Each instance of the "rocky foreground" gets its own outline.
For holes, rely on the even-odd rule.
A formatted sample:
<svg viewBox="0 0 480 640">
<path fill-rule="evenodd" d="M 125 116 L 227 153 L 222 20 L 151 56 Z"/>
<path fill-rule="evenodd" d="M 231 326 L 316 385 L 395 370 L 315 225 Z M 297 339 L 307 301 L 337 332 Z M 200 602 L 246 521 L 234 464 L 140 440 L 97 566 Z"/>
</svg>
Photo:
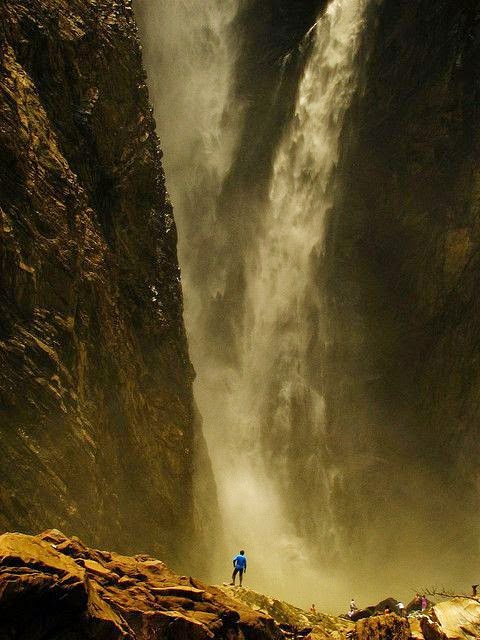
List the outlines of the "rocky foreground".
<svg viewBox="0 0 480 640">
<path fill-rule="evenodd" d="M 458 598 L 438 604 L 426 615 L 404 618 L 393 613 L 375 615 L 353 623 L 345 618 L 309 613 L 293 606 L 247 589 L 208 586 L 190 577 L 176 575 L 162 561 L 143 554 L 130 557 L 111 552 L 89 549 L 76 537 L 69 538 L 57 530 L 50 530 L 36 536 L 8 532 L 0 537 L 0 640 L 197 640 L 220 639 L 273 640 L 287 638 L 305 638 L 309 640 L 347 639 L 356 640 L 435 640 L 480 638 L 480 603 L 470 598 Z"/>
</svg>

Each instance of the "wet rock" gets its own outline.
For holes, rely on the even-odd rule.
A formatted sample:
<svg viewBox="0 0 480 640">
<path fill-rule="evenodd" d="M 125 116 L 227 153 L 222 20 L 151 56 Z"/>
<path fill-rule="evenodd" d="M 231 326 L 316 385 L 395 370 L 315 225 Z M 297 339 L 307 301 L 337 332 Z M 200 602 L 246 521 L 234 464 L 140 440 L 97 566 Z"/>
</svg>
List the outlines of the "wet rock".
<svg viewBox="0 0 480 640">
<path fill-rule="evenodd" d="M 349 558 L 372 583 L 376 578 L 376 560 L 381 557 L 384 577 L 395 575 L 406 587 L 422 555 L 426 585 L 451 566 L 447 579 L 456 582 L 469 575 L 471 558 L 478 558 L 478 534 L 471 524 L 477 516 L 478 491 L 471 478 L 477 472 L 480 448 L 477 425 L 480 380 L 478 291 L 480 284 L 480 257 L 475 250 L 480 237 L 477 213 L 479 208 L 478 167 L 480 113 L 478 106 L 480 32 L 477 27 L 478 4 L 445 0 L 411 2 L 385 1 L 369 4 L 361 82 L 345 121 L 342 157 L 338 167 L 336 199 L 326 231 L 327 258 L 319 267 L 318 288 L 327 283 L 325 308 L 330 316 L 328 340 L 339 348 L 325 350 L 325 402 L 332 409 L 329 427 L 336 435 L 333 455 L 345 461 L 345 495 L 336 496 L 335 515 L 344 528 L 339 546 Z M 446 511 L 458 532 L 453 538 L 441 518 Z M 387 443 L 398 436 L 401 450 L 390 451 Z M 404 528 L 406 504 L 414 527 Z M 359 461 L 369 460 L 368 474 Z M 448 549 L 448 560 L 437 551 Z M 358 443 L 368 443 L 359 453 Z M 367 298 L 371 304 L 360 307 Z"/>
</svg>

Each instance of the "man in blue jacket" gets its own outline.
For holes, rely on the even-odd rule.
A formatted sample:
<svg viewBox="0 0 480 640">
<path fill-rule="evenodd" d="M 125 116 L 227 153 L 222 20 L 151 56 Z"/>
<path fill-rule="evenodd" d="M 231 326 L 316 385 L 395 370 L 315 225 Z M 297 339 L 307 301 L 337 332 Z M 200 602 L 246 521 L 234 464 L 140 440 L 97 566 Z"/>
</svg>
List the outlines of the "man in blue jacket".
<svg viewBox="0 0 480 640">
<path fill-rule="evenodd" d="M 235 579 L 238 572 L 239 578 L 240 586 L 242 586 L 243 573 L 246 572 L 247 562 L 247 558 L 246 558 L 244 550 L 241 550 L 239 554 L 233 560 L 234 572 L 233 570 L 231 586 L 235 586 Z"/>
</svg>

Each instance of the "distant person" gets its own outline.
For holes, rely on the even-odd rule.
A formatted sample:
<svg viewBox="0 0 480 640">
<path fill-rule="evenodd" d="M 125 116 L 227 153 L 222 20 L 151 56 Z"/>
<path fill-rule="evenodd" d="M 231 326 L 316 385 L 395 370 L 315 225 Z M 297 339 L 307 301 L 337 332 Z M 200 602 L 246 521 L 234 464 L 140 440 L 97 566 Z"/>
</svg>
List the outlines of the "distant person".
<svg viewBox="0 0 480 640">
<path fill-rule="evenodd" d="M 428 601 L 425 595 L 422 595 L 421 598 L 421 610 L 423 611 L 427 609 L 428 605 Z"/>
<path fill-rule="evenodd" d="M 473 586 L 472 584 L 472 597 L 477 597 L 477 589 L 479 585 L 478 584 L 474 584 Z"/>
<path fill-rule="evenodd" d="M 351 617 L 358 611 L 358 608 L 355 602 L 354 598 L 352 598 L 350 602 L 348 615 Z"/>
<path fill-rule="evenodd" d="M 243 574 L 246 573 L 247 563 L 247 559 L 244 550 L 241 550 L 239 554 L 233 560 L 234 572 L 233 570 L 231 586 L 235 586 L 235 581 L 237 573 L 239 574 L 239 583 L 241 588 L 242 584 Z"/>
<path fill-rule="evenodd" d="M 400 616 L 404 616 L 405 608 L 405 606 L 403 602 L 398 602 L 397 606 L 399 611 Z"/>
<path fill-rule="evenodd" d="M 312 604 L 309 611 L 310 614 L 315 615 L 317 614 L 316 608 L 314 603 L 312 603 Z"/>
</svg>

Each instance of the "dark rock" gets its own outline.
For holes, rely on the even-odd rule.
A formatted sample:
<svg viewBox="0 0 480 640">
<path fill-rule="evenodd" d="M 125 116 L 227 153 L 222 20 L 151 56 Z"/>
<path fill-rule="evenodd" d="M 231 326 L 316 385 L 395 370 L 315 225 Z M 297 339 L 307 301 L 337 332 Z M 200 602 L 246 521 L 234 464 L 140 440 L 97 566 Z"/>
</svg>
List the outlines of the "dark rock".
<svg viewBox="0 0 480 640">
<path fill-rule="evenodd" d="M 353 622 L 363 619 L 367 618 L 375 614 L 375 608 L 373 607 L 370 607 L 359 610 L 353 614 L 350 618 Z"/>
<path fill-rule="evenodd" d="M 420 627 L 425 640 L 448 640 L 448 636 L 444 632 L 439 624 L 426 616 L 422 616 L 420 619 Z"/>
<path fill-rule="evenodd" d="M 350 618 L 353 622 L 363 619 L 365 619 L 373 615 L 380 614 L 384 614 L 385 610 L 388 609 L 390 613 L 394 613 L 399 614 L 401 613 L 398 607 L 398 601 L 394 598 L 389 597 L 383 600 L 376 605 L 373 605 L 365 608 L 354 613 Z"/>
<path fill-rule="evenodd" d="M 479 3 L 446 0 L 405 2 L 387 0 L 369 5 L 361 62 L 361 82 L 345 123 L 335 205 L 329 218 L 325 244 L 328 257 L 318 270 L 319 286 L 326 282 L 327 296 L 323 307 L 330 316 L 329 347 L 325 354 L 326 398 L 336 455 L 350 462 L 343 471 L 345 495 L 339 487 L 337 498 L 338 519 L 345 523 L 343 549 L 354 549 L 370 582 L 378 579 L 375 559 L 383 558 L 383 582 L 400 571 L 406 585 L 420 554 L 427 569 L 426 582 L 452 566 L 448 579 L 459 582 L 469 574 L 471 557 L 478 558 L 478 538 L 471 524 L 478 510 L 478 493 L 471 479 L 478 469 L 479 445 L 477 430 L 480 370 L 478 292 L 480 286 L 479 231 L 478 155 L 480 148 Z M 458 534 L 453 539 L 444 519 L 446 511 Z M 367 460 L 368 471 L 352 469 L 355 460 Z M 405 528 L 405 508 L 414 526 Z M 437 551 L 448 549 L 448 559 Z"/>
<path fill-rule="evenodd" d="M 146 560 L 109 553 L 109 560 L 99 560 L 100 553 L 81 544 L 87 557 L 79 559 L 85 567 L 81 566 L 66 553 L 70 545 L 63 544 L 64 552 L 52 548 L 51 544 L 40 536 L 34 537 L 17 534 L 4 534 L 0 539 L 0 639 L 39 640 L 47 638 L 81 638 L 85 640 L 147 640 L 154 637 L 160 640 L 204 640 L 227 637 L 229 633 L 257 640 L 281 640 L 283 634 L 274 620 L 268 615 L 253 610 L 243 603 L 234 600 L 220 590 L 203 584 L 201 589 L 185 586 L 182 579 L 167 568 L 165 564 L 150 558 Z M 141 575 L 144 580 L 131 587 L 125 585 L 125 575 Z M 202 594 L 208 594 L 208 605 L 202 601 Z M 64 540 L 74 545 L 80 541 Z"/>
<path fill-rule="evenodd" d="M 89 543 L 128 552 L 138 548 L 195 566 L 186 555 L 196 534 L 192 478 L 199 424 L 194 415 L 191 369 L 182 318 L 182 297 L 176 253 L 176 230 L 168 200 L 130 0 L 95 0 L 88 2 L 61 0 L 5 0 L 0 6 L 2 53 L 0 64 L 0 265 L 0 435 L 2 440 L 0 510 L 0 530 L 32 531 L 55 525 L 78 533 Z M 71 555 L 82 557 L 77 541 L 68 540 Z M 52 544 L 65 544 L 55 532 L 50 534 Z M 202 467 L 207 472 L 209 463 L 203 452 Z M 215 499 L 209 509 L 214 519 Z"/>
<path fill-rule="evenodd" d="M 407 604 L 406 609 L 407 614 L 408 614 L 415 611 L 420 611 L 422 610 L 422 606 L 421 599 L 414 598 L 414 599 Z"/>
<path fill-rule="evenodd" d="M 398 600 L 394 598 L 390 597 L 383 600 L 377 604 L 374 608 L 375 613 L 383 613 L 387 609 L 392 613 L 399 613 L 398 606 Z"/>
<path fill-rule="evenodd" d="M 410 628 L 407 619 L 393 614 L 383 615 L 376 615 L 367 619 L 361 620 L 355 624 L 355 631 L 352 637 L 356 640 L 409 640 L 410 636 Z"/>
</svg>

